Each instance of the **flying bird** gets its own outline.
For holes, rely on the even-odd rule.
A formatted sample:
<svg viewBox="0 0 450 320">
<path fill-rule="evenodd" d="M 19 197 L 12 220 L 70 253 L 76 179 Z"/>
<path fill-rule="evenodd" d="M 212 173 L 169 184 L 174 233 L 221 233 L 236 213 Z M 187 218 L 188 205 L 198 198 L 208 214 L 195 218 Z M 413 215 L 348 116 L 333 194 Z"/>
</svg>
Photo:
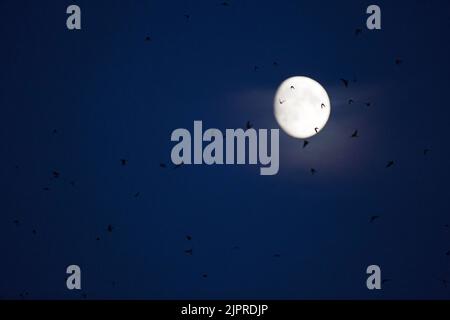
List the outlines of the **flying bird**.
<svg viewBox="0 0 450 320">
<path fill-rule="evenodd" d="M 279 99 L 279 103 L 282 104 L 286 101 L 285 100 Z"/>
<path fill-rule="evenodd" d="M 303 148 L 305 148 L 309 143 L 309 141 L 305 140 L 304 139 Z"/>
<path fill-rule="evenodd" d="M 397 58 L 395 61 L 395 64 L 398 65 L 402 64 L 403 61 L 401 59 Z"/>
<path fill-rule="evenodd" d="M 145 40 L 148 42 L 152 41 L 151 40 L 151 37 L 150 36 L 146 36 Z"/>
<path fill-rule="evenodd" d="M 321 104 L 321 109 L 326 107 L 324 103 Z"/>
<path fill-rule="evenodd" d="M 376 216 L 371 216 L 369 223 L 372 223 L 376 220 L 380 218 L 380 216 L 374 215 Z"/>
<path fill-rule="evenodd" d="M 136 198 L 140 196 L 140 192 L 138 192 L 134 194 L 135 199 Z"/>
<path fill-rule="evenodd" d="M 165 163 L 160 163 L 159 167 L 160 165 L 160 168 L 166 168 L 167 167 Z"/>
<path fill-rule="evenodd" d="M 344 79 L 340 78 L 342 79 L 340 79 L 343 84 L 346 88 L 348 88 L 349 82 L 348 80 Z"/>
<path fill-rule="evenodd" d="M 445 255 L 450 256 L 450 250 L 445 253 L 447 254 Z"/>
<path fill-rule="evenodd" d="M 52 174 L 54 178 L 59 178 L 60 174 L 58 171 L 53 171 Z"/>
<path fill-rule="evenodd" d="M 372 106 L 371 105 L 371 102 L 367 102 L 364 104 L 368 107 Z"/>
<path fill-rule="evenodd" d="M 319 129 L 319 128 L 317 127 L 314 129 L 317 134 Z"/>
<path fill-rule="evenodd" d="M 355 35 L 357 36 L 362 33 L 363 30 L 361 28 L 357 28 L 355 31 Z"/>
<path fill-rule="evenodd" d="M 33 236 L 34 235 L 38 234 L 37 233 L 37 232 L 34 228 L 32 231 Z"/>
<path fill-rule="evenodd" d="M 192 236 L 188 235 L 186 235 L 186 240 L 190 241 L 191 239 L 192 241 Z"/>
<path fill-rule="evenodd" d="M 392 160 L 388 162 L 386 166 L 386 168 L 389 168 L 393 166 L 394 164 L 394 160 L 393 162 Z"/>
<path fill-rule="evenodd" d="M 317 171 L 313 168 L 311 168 L 310 171 L 313 176 Z"/>
<path fill-rule="evenodd" d="M 259 67 L 258 66 L 254 66 L 254 70 L 255 72 L 259 70 Z"/>
<path fill-rule="evenodd" d="M 273 61 L 273 66 L 276 67 L 279 65 L 276 61 L 274 63 Z"/>
<path fill-rule="evenodd" d="M 290 87 L 291 90 L 295 90 L 295 88 L 292 84 Z"/>
<path fill-rule="evenodd" d="M 16 219 L 16 220 L 13 221 L 13 223 L 17 226 L 19 226 L 20 222 L 20 221 Z"/>
<path fill-rule="evenodd" d="M 121 165 L 124 166 L 128 164 L 128 160 L 126 159 L 120 159 Z"/>
<path fill-rule="evenodd" d="M 358 130 L 355 130 L 351 136 L 352 138 L 356 138 L 359 137 L 358 134 Z"/>
<path fill-rule="evenodd" d="M 354 103 L 354 100 L 353 99 L 349 99 L 348 102 L 349 106 L 350 105 Z"/>
<path fill-rule="evenodd" d="M 188 14 L 184 14 L 184 18 L 185 16 L 186 20 L 189 20 L 190 19 L 190 15 Z"/>
<path fill-rule="evenodd" d="M 107 231 L 110 232 L 114 231 L 113 230 L 113 227 L 110 223 L 107 227 Z"/>
<path fill-rule="evenodd" d="M 203 279 L 204 278 L 207 278 L 208 276 L 208 274 L 202 274 Z"/>
</svg>

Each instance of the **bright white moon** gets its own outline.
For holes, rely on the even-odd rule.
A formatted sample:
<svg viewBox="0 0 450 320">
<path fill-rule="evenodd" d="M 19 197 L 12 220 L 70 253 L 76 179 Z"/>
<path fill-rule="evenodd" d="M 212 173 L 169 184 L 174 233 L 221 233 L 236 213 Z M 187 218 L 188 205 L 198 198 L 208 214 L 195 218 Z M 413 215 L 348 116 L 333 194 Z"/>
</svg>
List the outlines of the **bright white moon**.
<svg viewBox="0 0 450 320">
<path fill-rule="evenodd" d="M 323 129 L 329 119 L 331 108 L 329 97 L 325 89 L 316 81 L 307 77 L 297 76 L 285 80 L 279 87 L 275 95 L 274 108 L 275 118 L 282 129 L 292 137 L 304 139 L 313 136 Z"/>
</svg>

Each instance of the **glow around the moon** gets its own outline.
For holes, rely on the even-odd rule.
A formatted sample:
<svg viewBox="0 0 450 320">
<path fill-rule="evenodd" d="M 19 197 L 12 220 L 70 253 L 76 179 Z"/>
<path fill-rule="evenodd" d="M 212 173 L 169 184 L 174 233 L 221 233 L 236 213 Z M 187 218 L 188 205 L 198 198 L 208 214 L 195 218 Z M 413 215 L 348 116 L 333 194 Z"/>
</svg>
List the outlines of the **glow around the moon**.
<svg viewBox="0 0 450 320">
<path fill-rule="evenodd" d="M 274 111 L 277 122 L 284 131 L 292 137 L 304 139 L 313 136 L 322 130 L 329 118 L 331 110 L 330 100 L 326 91 L 319 83 L 314 80 L 307 77 L 298 76 L 287 79 L 280 85 L 276 93 L 274 103 Z"/>
</svg>

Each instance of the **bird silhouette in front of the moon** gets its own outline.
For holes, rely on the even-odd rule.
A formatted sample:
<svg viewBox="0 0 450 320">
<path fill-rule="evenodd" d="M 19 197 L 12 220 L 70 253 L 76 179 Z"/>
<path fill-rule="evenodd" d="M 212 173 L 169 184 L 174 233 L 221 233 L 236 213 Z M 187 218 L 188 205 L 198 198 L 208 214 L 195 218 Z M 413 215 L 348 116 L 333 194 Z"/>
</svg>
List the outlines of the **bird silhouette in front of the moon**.
<svg viewBox="0 0 450 320">
<path fill-rule="evenodd" d="M 295 138 L 304 139 L 311 137 L 320 132 L 324 127 L 329 119 L 331 106 L 329 97 L 325 89 L 317 82 L 311 78 L 300 76 L 296 76 L 285 80 L 279 87 L 275 95 L 274 111 L 275 117 L 280 127 L 289 135 Z"/>
</svg>

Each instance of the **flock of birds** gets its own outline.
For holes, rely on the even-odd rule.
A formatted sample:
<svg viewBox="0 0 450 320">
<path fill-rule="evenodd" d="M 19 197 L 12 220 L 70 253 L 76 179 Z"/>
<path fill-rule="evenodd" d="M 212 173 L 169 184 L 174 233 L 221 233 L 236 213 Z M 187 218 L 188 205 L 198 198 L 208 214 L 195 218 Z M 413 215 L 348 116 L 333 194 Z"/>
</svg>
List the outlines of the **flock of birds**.
<svg viewBox="0 0 450 320">
<path fill-rule="evenodd" d="M 341 77 L 340 82 L 343 84 L 344 88 L 349 88 L 350 80 L 345 79 Z M 359 138 L 359 132 L 356 128 L 350 136 L 350 138 Z M 385 168 L 390 168 L 394 166 L 395 162 L 394 160 L 389 160 L 386 164 Z M 359 102 L 359 103 L 368 107 L 372 106 L 372 102 Z M 308 140 L 303 140 L 303 148 L 306 148 L 310 143 Z M 358 102 L 353 99 L 348 99 L 348 104 L 351 105 Z M 400 65 L 402 62 L 402 60 L 398 58 L 394 60 L 396 65 Z M 286 100 L 280 98 L 278 102 L 280 105 L 285 104 Z M 310 171 L 312 175 L 316 174 L 317 172 L 316 168 L 311 168 Z M 429 153 L 430 149 L 424 149 L 422 154 L 426 155 Z M 355 33 L 357 36 L 362 32 L 361 29 L 357 29 Z M 295 86 L 290 86 L 290 90 L 295 90 Z M 326 108 L 325 104 L 321 103 L 321 108 Z M 318 132 L 319 128 L 315 128 L 316 133 Z M 248 124 L 251 122 L 247 122 L 247 128 L 250 128 Z M 353 82 L 357 82 L 354 79 Z M 278 66 L 278 63 L 275 64 Z"/>
<path fill-rule="evenodd" d="M 347 101 L 349 105 L 356 104 L 360 104 L 370 108 L 373 104 L 370 102 L 357 101 L 351 98 Z M 382 216 L 374 215 L 369 218 L 368 224 L 373 224 L 380 220 Z M 347 79 L 341 78 L 340 81 L 344 88 L 349 88 L 351 81 Z M 194 250 L 192 246 L 183 251 L 186 256 L 194 256 Z M 61 174 L 59 171 L 55 170 L 50 175 L 55 179 L 61 179 Z M 114 226 L 111 224 L 106 224 L 106 232 L 110 234 L 114 232 Z M 385 168 L 387 169 L 392 167 L 396 164 L 394 160 L 390 160 L 386 162 Z M 123 158 L 118 160 L 121 166 L 125 166 L 129 165 L 128 159 Z M 358 128 L 349 137 L 353 139 L 360 137 Z M 450 280 L 443 279 L 439 279 L 446 288 L 450 285 Z M 29 291 L 24 291 L 18 295 L 23 299 L 29 296 Z M 252 122 L 247 121 L 244 127 L 246 129 L 250 129 L 254 126 Z M 225 0 L 219 5 L 226 7 L 230 6 L 231 4 L 229 0 Z M 21 226 L 21 222 L 19 219 L 15 219 L 11 222 L 17 227 Z M 399 66 L 403 63 L 403 59 L 397 58 L 394 61 L 395 65 Z M 357 28 L 355 31 L 355 36 L 359 36 L 363 33 L 363 29 Z M 162 169 L 166 169 L 169 167 L 166 163 L 162 162 L 158 165 Z M 186 235 L 185 240 L 189 243 L 191 243 L 193 238 L 191 235 Z M 306 148 L 311 142 L 307 140 L 303 140 L 303 148 Z M 188 14 L 184 14 L 185 21 L 190 21 L 192 15 Z M 176 165 L 172 165 L 173 170 L 179 168 L 184 165 L 183 163 Z M 318 171 L 314 168 L 310 168 L 310 174 L 315 175 Z M 271 64 L 274 68 L 279 66 L 279 62 L 275 61 Z M 281 258 L 281 254 L 276 253 L 271 256 L 274 258 Z M 72 186 L 75 187 L 75 181 L 69 179 L 68 183 Z M 427 155 L 430 151 L 430 149 L 423 149 L 423 155 Z M 255 65 L 252 70 L 256 72 L 260 70 L 260 67 Z M 205 279 L 208 278 L 208 273 L 202 273 L 201 277 Z M 145 41 L 149 42 L 153 39 L 149 36 L 145 36 Z M 140 196 L 140 192 L 137 192 L 132 196 L 136 198 Z M 100 242 L 101 238 L 98 234 L 94 239 Z M 390 279 L 383 279 L 382 284 L 393 280 Z M 239 250 L 240 246 L 234 246 L 231 250 Z M 32 229 L 32 234 L 37 235 L 37 229 Z M 44 187 L 43 191 L 50 191 L 50 187 Z M 58 130 L 54 129 L 51 133 L 58 134 Z M 450 257 L 450 250 L 445 253 L 445 255 Z M 82 293 L 82 298 L 87 298 L 86 293 Z M 445 225 L 446 229 L 450 229 L 450 225 Z M 280 100 L 280 105 L 286 101 Z M 114 280 L 111 285 L 115 286 Z M 292 85 L 290 89 L 295 89 Z M 322 109 L 324 106 L 322 103 Z"/>
</svg>

